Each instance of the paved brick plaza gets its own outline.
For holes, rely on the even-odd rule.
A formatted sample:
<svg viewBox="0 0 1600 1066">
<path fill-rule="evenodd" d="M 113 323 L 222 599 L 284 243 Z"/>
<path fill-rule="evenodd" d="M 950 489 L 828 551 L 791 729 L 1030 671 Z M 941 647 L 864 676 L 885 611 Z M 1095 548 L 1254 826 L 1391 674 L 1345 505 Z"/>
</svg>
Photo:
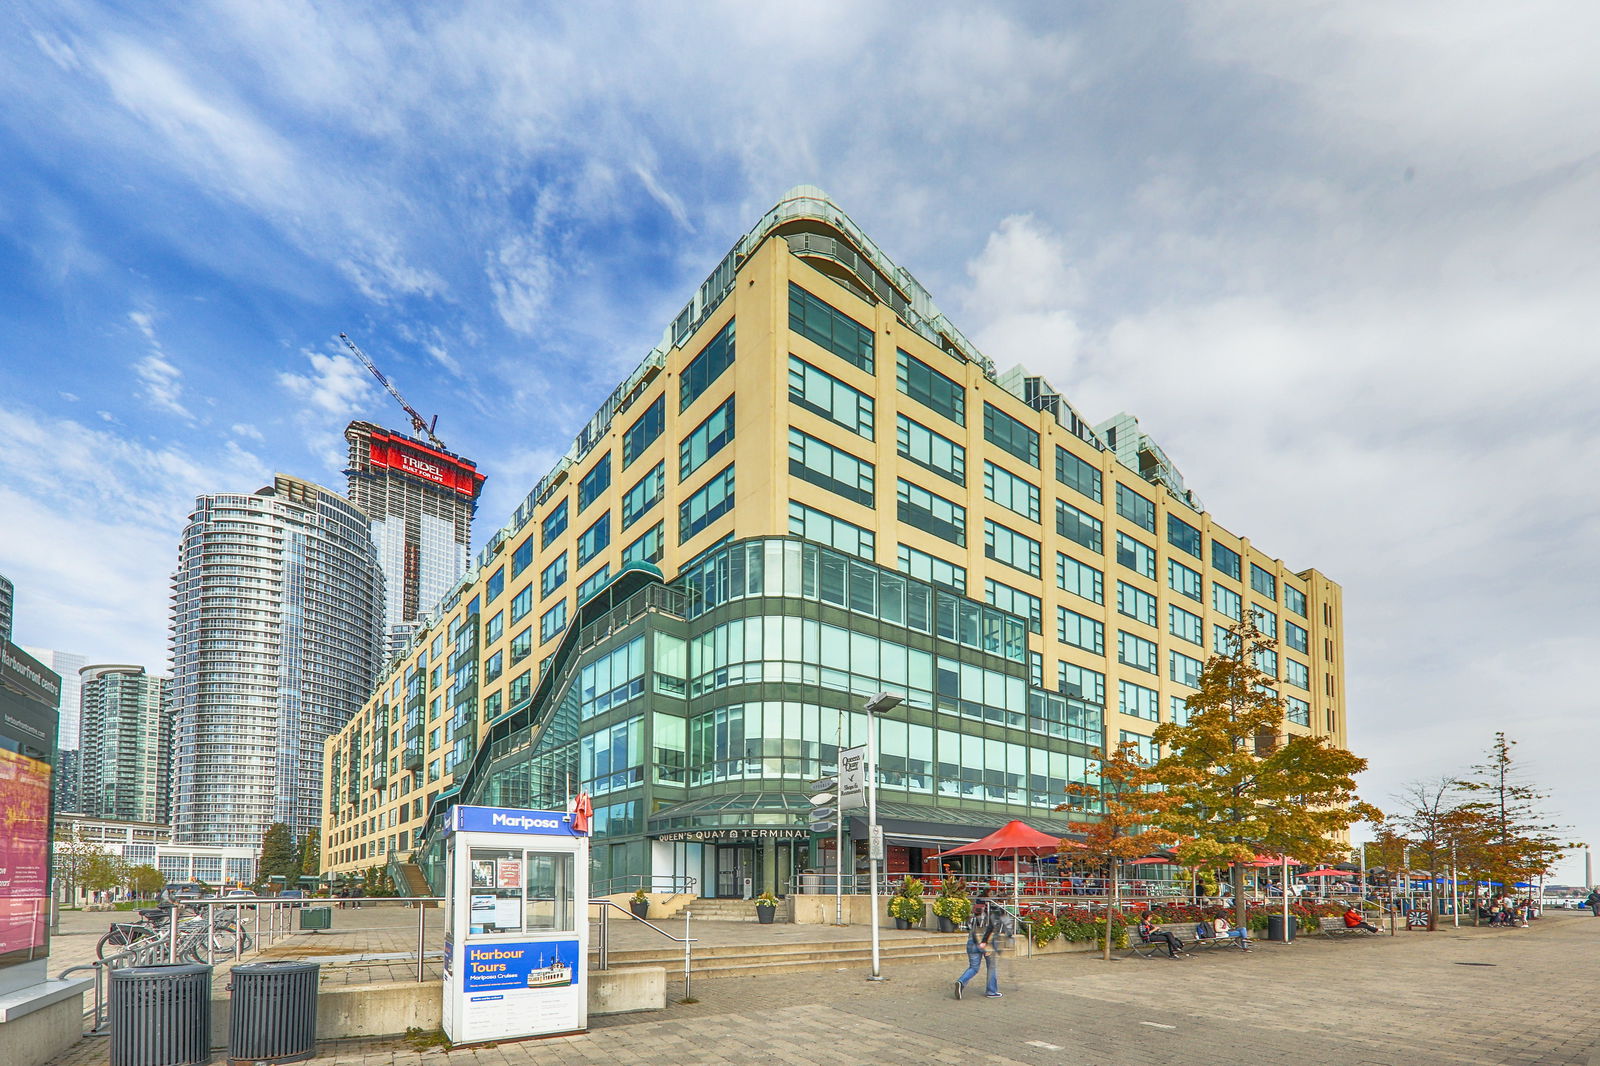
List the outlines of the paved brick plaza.
<svg viewBox="0 0 1600 1066">
<path fill-rule="evenodd" d="M 1586 916 L 1553 914 L 1525 930 L 1462 929 L 1355 940 L 1307 939 L 1290 946 L 1263 944 L 1252 954 L 1216 952 L 1185 961 L 1130 959 L 1107 964 L 1081 954 L 1006 961 L 1001 1000 L 951 999 L 950 984 L 958 969 L 948 964 L 899 964 L 886 970 L 893 980 L 876 986 L 849 972 L 703 980 L 694 989 L 701 1002 L 653 1013 L 601 1018 L 589 1036 L 417 1053 L 400 1041 L 355 1042 L 323 1048 L 322 1066 L 496 1066 L 502 1064 L 858 1064 L 1170 1064 L 1246 1063 L 1341 1064 L 1600 1064 L 1600 1019 L 1593 1004 L 1600 987 L 1600 922 Z M 87 1042 L 61 1061 L 63 1066 L 104 1062 L 105 1042 Z"/>
</svg>

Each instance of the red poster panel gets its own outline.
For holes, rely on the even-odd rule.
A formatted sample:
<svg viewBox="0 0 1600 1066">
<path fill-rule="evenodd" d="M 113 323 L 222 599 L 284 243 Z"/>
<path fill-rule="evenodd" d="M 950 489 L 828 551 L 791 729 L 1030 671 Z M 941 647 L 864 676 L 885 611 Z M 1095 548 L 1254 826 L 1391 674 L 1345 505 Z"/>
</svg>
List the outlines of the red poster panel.
<svg viewBox="0 0 1600 1066">
<path fill-rule="evenodd" d="M 48 763 L 0 748 L 0 961 L 19 951 L 26 957 L 44 946 L 49 884 L 49 824 L 51 769 Z"/>
</svg>

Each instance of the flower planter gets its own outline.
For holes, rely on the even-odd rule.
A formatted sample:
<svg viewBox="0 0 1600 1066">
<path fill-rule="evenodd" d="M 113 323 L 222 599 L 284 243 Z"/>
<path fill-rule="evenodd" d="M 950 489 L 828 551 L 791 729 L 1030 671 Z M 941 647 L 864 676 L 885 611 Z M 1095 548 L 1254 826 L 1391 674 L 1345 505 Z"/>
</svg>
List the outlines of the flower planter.
<svg viewBox="0 0 1600 1066">
<path fill-rule="evenodd" d="M 906 919 L 895 918 L 894 920 L 896 929 L 905 930 L 910 928 L 910 924 Z"/>
<path fill-rule="evenodd" d="M 772 906 L 758 906 L 756 909 L 759 924 L 774 924 L 776 908 Z"/>
<path fill-rule="evenodd" d="M 650 905 L 648 901 L 640 902 L 629 900 L 629 908 L 632 914 L 637 918 L 643 919 L 647 918 Z"/>
<path fill-rule="evenodd" d="M 956 929 L 955 923 L 943 915 L 936 915 L 938 926 L 938 931 L 942 933 L 953 933 Z"/>
</svg>

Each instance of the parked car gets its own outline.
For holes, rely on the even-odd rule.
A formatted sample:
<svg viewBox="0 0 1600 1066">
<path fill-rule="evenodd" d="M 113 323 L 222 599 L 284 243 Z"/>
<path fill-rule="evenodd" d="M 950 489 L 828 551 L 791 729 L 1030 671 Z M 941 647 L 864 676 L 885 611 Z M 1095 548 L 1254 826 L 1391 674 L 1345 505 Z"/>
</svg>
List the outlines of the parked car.
<svg viewBox="0 0 1600 1066">
<path fill-rule="evenodd" d="M 286 889 L 279 892 L 277 896 L 278 900 L 287 900 L 300 901 L 289 904 L 293 908 L 299 908 L 307 905 L 304 901 L 307 897 L 305 891 L 298 889 Z"/>
</svg>

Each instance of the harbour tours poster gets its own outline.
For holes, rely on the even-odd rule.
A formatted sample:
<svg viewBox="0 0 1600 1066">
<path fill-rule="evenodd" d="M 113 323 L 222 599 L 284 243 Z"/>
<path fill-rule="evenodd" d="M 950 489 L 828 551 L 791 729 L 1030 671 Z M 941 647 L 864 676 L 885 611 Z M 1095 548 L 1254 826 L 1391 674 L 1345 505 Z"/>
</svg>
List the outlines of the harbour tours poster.
<svg viewBox="0 0 1600 1066">
<path fill-rule="evenodd" d="M 470 944 L 466 947 L 463 992 L 472 993 L 571 987 L 578 982 L 578 941 L 573 939 L 535 942 Z"/>
</svg>

